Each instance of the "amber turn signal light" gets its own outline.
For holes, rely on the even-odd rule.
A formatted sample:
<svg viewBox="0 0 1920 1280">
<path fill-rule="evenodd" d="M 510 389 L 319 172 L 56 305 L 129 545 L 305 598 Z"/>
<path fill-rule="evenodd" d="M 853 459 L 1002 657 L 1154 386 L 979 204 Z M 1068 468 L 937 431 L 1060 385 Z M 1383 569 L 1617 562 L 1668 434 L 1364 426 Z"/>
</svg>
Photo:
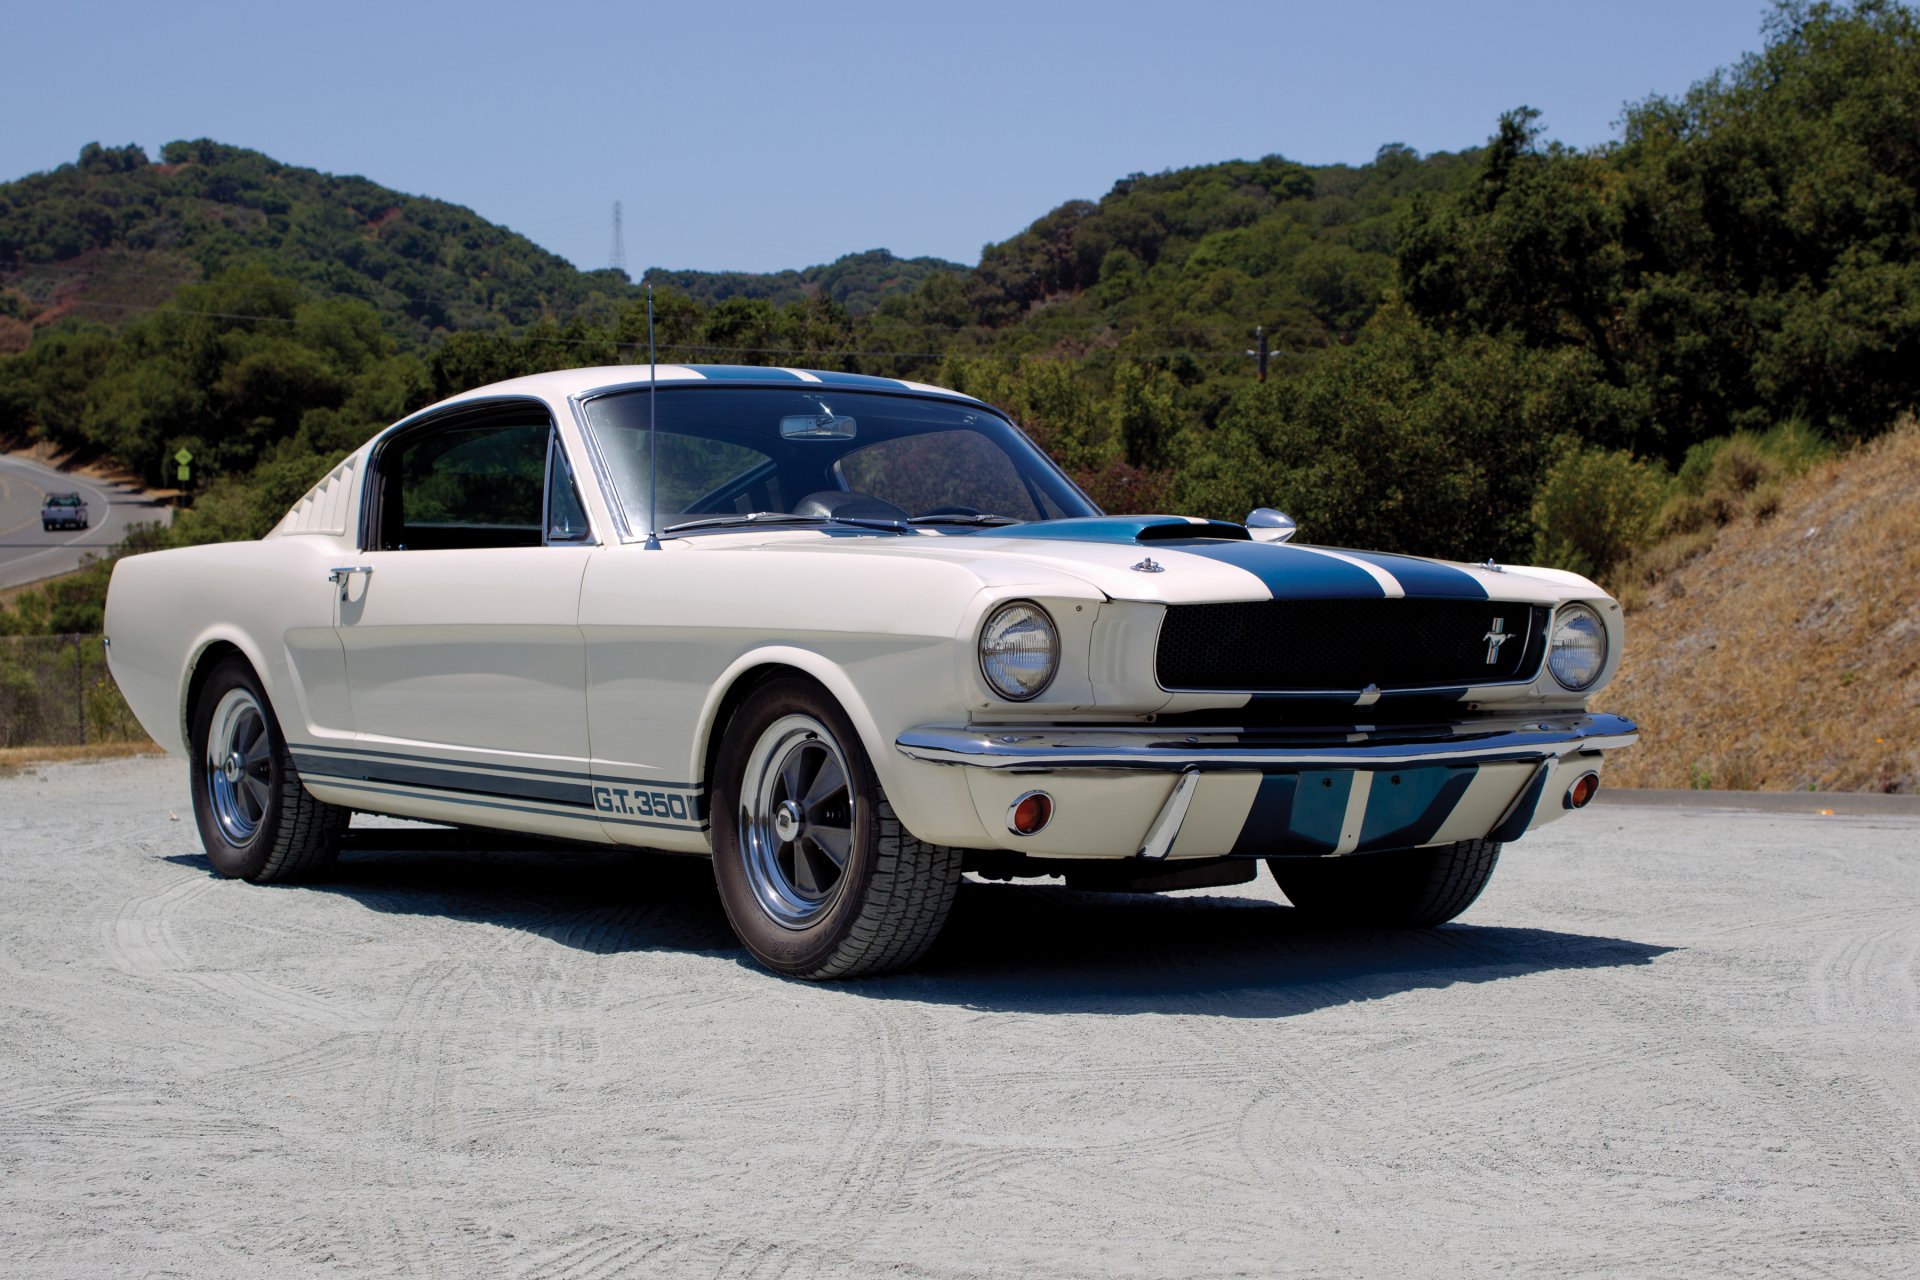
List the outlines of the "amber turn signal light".
<svg viewBox="0 0 1920 1280">
<path fill-rule="evenodd" d="M 1008 811 L 1008 828 L 1015 834 L 1025 836 L 1034 835 L 1046 827 L 1053 815 L 1053 801 L 1046 792 L 1032 791 L 1022 795 L 1015 800 Z"/>
<path fill-rule="evenodd" d="M 1599 779 L 1598 774 L 1590 771 L 1578 776 L 1567 792 L 1563 802 L 1566 808 L 1575 810 L 1585 807 L 1593 798 L 1599 787 Z"/>
</svg>

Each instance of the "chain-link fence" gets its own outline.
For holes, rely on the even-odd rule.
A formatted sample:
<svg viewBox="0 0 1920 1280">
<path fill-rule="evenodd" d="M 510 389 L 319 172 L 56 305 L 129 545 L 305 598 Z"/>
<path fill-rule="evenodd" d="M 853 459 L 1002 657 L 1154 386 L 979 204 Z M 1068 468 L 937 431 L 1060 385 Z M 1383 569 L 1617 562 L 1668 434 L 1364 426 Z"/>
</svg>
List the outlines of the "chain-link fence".
<svg viewBox="0 0 1920 1280">
<path fill-rule="evenodd" d="M 107 668 L 102 637 L 96 633 L 0 638 L 0 747 L 75 745 L 96 743 L 145 741 L 147 737 L 122 697 Z"/>
</svg>

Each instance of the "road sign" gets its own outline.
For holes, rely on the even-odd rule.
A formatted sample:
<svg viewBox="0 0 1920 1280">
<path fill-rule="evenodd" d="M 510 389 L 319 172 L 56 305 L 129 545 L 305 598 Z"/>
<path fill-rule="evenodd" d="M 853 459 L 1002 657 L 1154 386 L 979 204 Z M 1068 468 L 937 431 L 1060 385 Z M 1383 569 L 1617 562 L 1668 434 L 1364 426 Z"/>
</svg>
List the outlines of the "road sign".
<svg viewBox="0 0 1920 1280">
<path fill-rule="evenodd" d="M 177 478 L 179 482 L 184 483 L 190 480 L 190 466 L 193 456 L 187 448 L 183 447 L 174 455 L 174 460 L 177 464 Z"/>
</svg>

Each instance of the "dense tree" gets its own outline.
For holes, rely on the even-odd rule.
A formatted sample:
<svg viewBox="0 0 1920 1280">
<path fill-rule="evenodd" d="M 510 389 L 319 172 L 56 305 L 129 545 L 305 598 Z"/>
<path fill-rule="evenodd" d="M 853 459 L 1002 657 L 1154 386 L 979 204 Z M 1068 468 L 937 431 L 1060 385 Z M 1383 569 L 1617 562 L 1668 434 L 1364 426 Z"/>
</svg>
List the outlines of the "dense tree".
<svg viewBox="0 0 1920 1280">
<path fill-rule="evenodd" d="M 1389 143 L 1367 165 L 1307 167 L 1276 156 L 1124 178 L 1100 199 L 1064 203 L 966 268 L 875 251 L 775 275 L 657 272 L 652 340 L 661 360 L 813 365 L 938 381 L 1003 406 L 1103 504 L 1238 517 L 1257 504 L 1286 506 L 1314 540 L 1477 558 L 1545 557 L 1603 574 L 1623 563 L 1635 538 L 1702 530 L 1760 504 L 1774 481 L 1831 440 L 1868 437 L 1920 403 L 1920 18 L 1894 0 L 1785 1 L 1770 12 L 1761 50 L 1678 96 L 1633 104 L 1618 142 L 1585 152 L 1554 143 L 1526 107 L 1502 116 L 1483 150 L 1425 156 Z M 552 367 L 645 362 L 650 338 L 643 293 L 615 272 L 583 272 L 461 209 L 202 140 L 167 144 L 157 165 L 136 147 L 87 147 L 74 164 L 0 186 L 0 437 L 118 456 L 154 480 L 183 444 L 210 485 L 178 537 L 260 533 L 311 478 L 377 429 L 436 397 Z M 1256 385 L 1246 350 L 1260 324 L 1273 344 L 1271 381 Z"/>
</svg>

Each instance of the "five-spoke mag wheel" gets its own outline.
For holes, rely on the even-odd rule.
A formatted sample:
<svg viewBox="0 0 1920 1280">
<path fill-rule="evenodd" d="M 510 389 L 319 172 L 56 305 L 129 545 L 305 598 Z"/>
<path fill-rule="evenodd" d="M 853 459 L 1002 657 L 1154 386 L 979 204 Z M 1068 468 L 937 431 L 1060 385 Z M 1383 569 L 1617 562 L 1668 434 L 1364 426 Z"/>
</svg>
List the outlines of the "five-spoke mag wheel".
<svg viewBox="0 0 1920 1280">
<path fill-rule="evenodd" d="M 238 847 L 249 843 L 257 836 L 271 799 L 271 742 L 260 705 L 253 693 L 245 688 L 230 688 L 215 707 L 206 741 L 206 794 L 214 816 L 229 841 Z"/>
<path fill-rule="evenodd" d="M 714 774 L 713 830 L 715 874 L 723 904 L 737 935 L 759 961 L 778 972 L 816 980 L 876 973 L 912 964 L 932 942 L 951 908 L 961 873 L 960 851 L 920 842 L 904 829 L 888 803 L 857 734 L 843 710 L 818 684 L 801 676 L 768 679 L 748 696 L 726 725 Z"/>
<path fill-rule="evenodd" d="M 826 726 L 812 716 L 796 714 L 783 716 L 767 727 L 749 753 L 741 788 L 739 826 L 748 875 L 759 903 L 773 921 L 792 930 L 806 927 L 828 909 L 843 886 L 854 839 L 856 808 L 846 757 Z"/>
<path fill-rule="evenodd" d="M 195 693 L 190 730 L 190 770 L 195 819 L 210 862 L 219 874 L 264 883 L 314 878 L 331 865 L 350 811 L 318 800 L 306 791 L 257 674 L 243 657 L 231 653 L 215 660 Z"/>
</svg>

